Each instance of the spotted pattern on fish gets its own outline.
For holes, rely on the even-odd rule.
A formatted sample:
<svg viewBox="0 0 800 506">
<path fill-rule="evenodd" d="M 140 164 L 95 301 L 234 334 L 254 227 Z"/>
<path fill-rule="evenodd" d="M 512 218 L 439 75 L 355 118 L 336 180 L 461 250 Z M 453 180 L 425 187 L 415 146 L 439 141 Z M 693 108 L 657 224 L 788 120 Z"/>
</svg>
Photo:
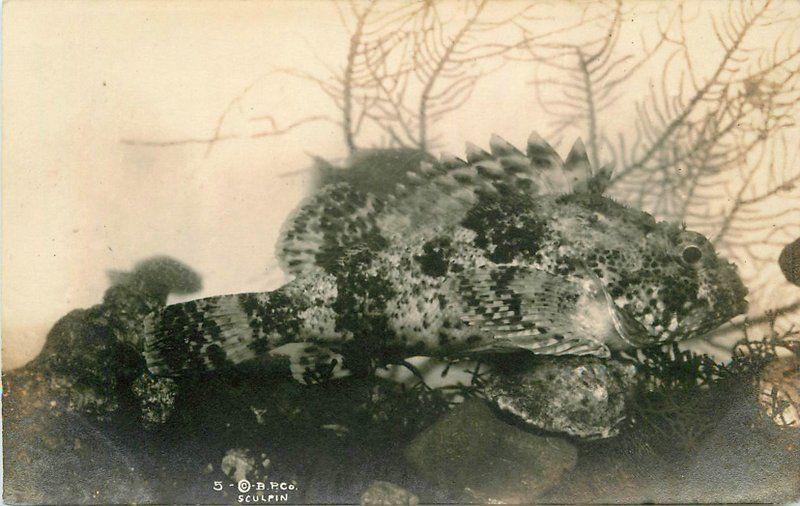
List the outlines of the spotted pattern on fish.
<svg viewBox="0 0 800 506">
<path fill-rule="evenodd" d="M 734 265 L 719 257 L 706 237 L 620 204 L 602 194 L 610 179 L 610 169 L 591 169 L 582 143 L 576 143 L 565 161 L 535 133 L 529 140 L 526 154 L 495 136 L 488 151 L 469 144 L 465 160 L 446 154 L 436 164 L 424 160 L 417 171 L 410 171 L 395 188 L 378 192 L 357 188 L 355 182 L 328 185 L 304 203 L 286 226 L 277 252 L 294 279 L 275 292 L 223 296 L 174 305 L 154 315 L 146 337 L 149 369 L 158 374 L 179 374 L 187 370 L 211 370 L 263 358 L 289 343 L 308 343 L 325 347 L 342 356 L 343 370 L 360 371 L 416 354 L 459 356 L 523 349 L 539 354 L 608 356 L 611 350 L 651 346 L 708 332 L 746 309 L 745 290 Z M 308 362 L 327 367 L 334 362 L 326 360 Z"/>
<path fill-rule="evenodd" d="M 317 198 L 318 206 L 302 206 L 290 221 L 291 227 L 284 232 L 281 243 L 280 258 L 284 259 L 284 266 L 290 271 L 299 271 L 310 265 L 333 271 L 344 254 L 346 245 L 357 245 L 374 250 L 385 248 L 389 243 L 376 227 L 375 220 L 383 209 L 384 204 L 381 200 L 365 194 L 345 184 L 335 184 L 325 187 Z"/>
</svg>

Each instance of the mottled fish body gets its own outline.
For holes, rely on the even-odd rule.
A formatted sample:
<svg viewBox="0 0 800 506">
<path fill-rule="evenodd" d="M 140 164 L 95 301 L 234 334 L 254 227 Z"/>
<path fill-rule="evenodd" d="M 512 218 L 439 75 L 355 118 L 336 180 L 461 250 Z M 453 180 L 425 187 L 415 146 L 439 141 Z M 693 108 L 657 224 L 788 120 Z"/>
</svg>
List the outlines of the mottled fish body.
<svg viewBox="0 0 800 506">
<path fill-rule="evenodd" d="M 525 154 L 497 137 L 492 137 L 490 153 L 468 144 L 466 161 L 446 155 L 437 163 L 424 161 L 389 192 L 362 192 L 349 183 L 326 185 L 297 211 L 284 230 L 277 254 L 295 279 L 274 292 L 226 295 L 171 305 L 149 317 L 145 336 L 148 365 L 153 374 L 169 375 L 226 368 L 279 355 L 289 356 L 295 373 L 308 364 L 330 364 L 329 374 L 423 354 L 454 357 L 523 349 L 537 354 L 609 356 L 612 350 L 655 345 L 703 334 L 745 310 L 745 291 L 734 266 L 719 256 L 706 238 L 675 224 L 655 221 L 649 214 L 622 205 L 602 195 L 611 175 L 606 168 L 593 173 L 582 144 L 578 141 L 564 162 L 539 136 L 532 135 Z"/>
</svg>

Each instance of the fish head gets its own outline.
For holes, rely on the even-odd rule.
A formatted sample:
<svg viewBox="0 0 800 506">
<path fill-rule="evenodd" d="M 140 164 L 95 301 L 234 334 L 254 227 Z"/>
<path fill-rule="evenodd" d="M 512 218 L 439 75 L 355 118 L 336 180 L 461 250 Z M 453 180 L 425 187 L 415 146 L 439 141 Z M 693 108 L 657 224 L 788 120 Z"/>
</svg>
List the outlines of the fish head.
<svg viewBox="0 0 800 506">
<path fill-rule="evenodd" d="M 747 290 L 740 277 L 736 266 L 717 251 L 713 243 L 702 234 L 685 229 L 682 225 L 669 222 L 660 222 L 647 231 L 637 245 L 639 258 L 628 266 L 616 270 L 619 274 L 616 280 L 609 283 L 611 298 L 620 310 L 639 324 L 640 335 L 632 339 L 642 345 L 672 342 L 702 336 L 727 322 L 732 318 L 747 311 Z"/>
<path fill-rule="evenodd" d="M 574 194 L 560 197 L 539 209 L 554 216 L 547 228 L 554 244 L 551 255 L 568 257 L 566 262 L 578 272 L 582 269 L 597 280 L 606 294 L 619 331 L 624 340 L 636 347 L 644 347 L 702 336 L 747 310 L 747 292 L 735 265 L 718 252 L 712 241 L 700 233 L 688 230 L 681 224 L 668 221 L 657 221 L 647 212 L 624 205 L 604 196 Z"/>
</svg>

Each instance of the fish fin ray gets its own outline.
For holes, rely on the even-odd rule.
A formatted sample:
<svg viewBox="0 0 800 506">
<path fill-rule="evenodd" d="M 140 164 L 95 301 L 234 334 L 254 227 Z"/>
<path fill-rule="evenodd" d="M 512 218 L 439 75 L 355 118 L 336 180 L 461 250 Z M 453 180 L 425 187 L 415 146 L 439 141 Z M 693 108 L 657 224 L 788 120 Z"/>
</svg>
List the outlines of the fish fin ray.
<svg viewBox="0 0 800 506">
<path fill-rule="evenodd" d="M 591 294 L 590 289 L 576 282 L 533 268 L 510 265 L 498 265 L 474 270 L 463 275 L 459 281 L 458 290 L 469 310 L 461 318 L 466 324 L 494 337 L 496 343 L 488 347 L 505 348 L 512 347 L 525 349 L 535 353 L 557 355 L 587 354 L 607 357 L 611 352 L 596 335 L 608 330 L 593 328 L 581 305 L 587 301 L 596 301 L 600 310 L 607 302 L 604 296 Z"/>
<path fill-rule="evenodd" d="M 180 376 L 189 371 L 200 372 L 210 371 L 248 361 L 258 356 L 251 345 L 258 339 L 250 325 L 251 319 L 241 304 L 242 294 L 211 297 L 170 305 L 148 315 L 144 325 L 144 354 L 149 372 L 159 376 Z"/>
</svg>

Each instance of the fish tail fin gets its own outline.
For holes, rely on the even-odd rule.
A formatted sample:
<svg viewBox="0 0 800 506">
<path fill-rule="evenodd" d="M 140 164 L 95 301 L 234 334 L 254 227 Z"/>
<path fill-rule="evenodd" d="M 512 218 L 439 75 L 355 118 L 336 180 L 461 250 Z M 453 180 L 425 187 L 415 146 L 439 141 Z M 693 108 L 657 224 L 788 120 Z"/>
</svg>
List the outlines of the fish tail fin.
<svg viewBox="0 0 800 506">
<path fill-rule="evenodd" d="M 323 343 L 296 340 L 297 334 L 292 332 L 291 312 L 277 305 L 288 303 L 285 297 L 272 292 L 228 295 L 174 304 L 148 315 L 144 321 L 144 355 L 149 371 L 155 376 L 177 377 L 232 369 L 247 362 L 262 364 L 283 362 L 296 381 L 304 383 L 314 383 L 347 376 L 351 372 L 344 367 L 344 357 Z M 274 320 L 288 318 L 279 322 Z"/>
<path fill-rule="evenodd" d="M 153 374 L 159 376 L 170 376 L 170 369 L 161 355 L 158 343 L 161 339 L 157 336 L 156 323 L 159 311 L 148 313 L 143 322 L 143 331 L 144 351 L 143 355 L 146 361 L 148 370 Z"/>
<path fill-rule="evenodd" d="M 269 337 L 264 334 L 258 313 L 258 301 L 269 299 L 267 294 L 236 294 L 207 298 L 169 305 L 150 313 L 144 320 L 143 331 L 144 355 L 148 368 L 153 375 L 174 377 L 194 372 L 199 373 L 229 368 L 256 358 L 268 352 L 271 347 Z"/>
</svg>

